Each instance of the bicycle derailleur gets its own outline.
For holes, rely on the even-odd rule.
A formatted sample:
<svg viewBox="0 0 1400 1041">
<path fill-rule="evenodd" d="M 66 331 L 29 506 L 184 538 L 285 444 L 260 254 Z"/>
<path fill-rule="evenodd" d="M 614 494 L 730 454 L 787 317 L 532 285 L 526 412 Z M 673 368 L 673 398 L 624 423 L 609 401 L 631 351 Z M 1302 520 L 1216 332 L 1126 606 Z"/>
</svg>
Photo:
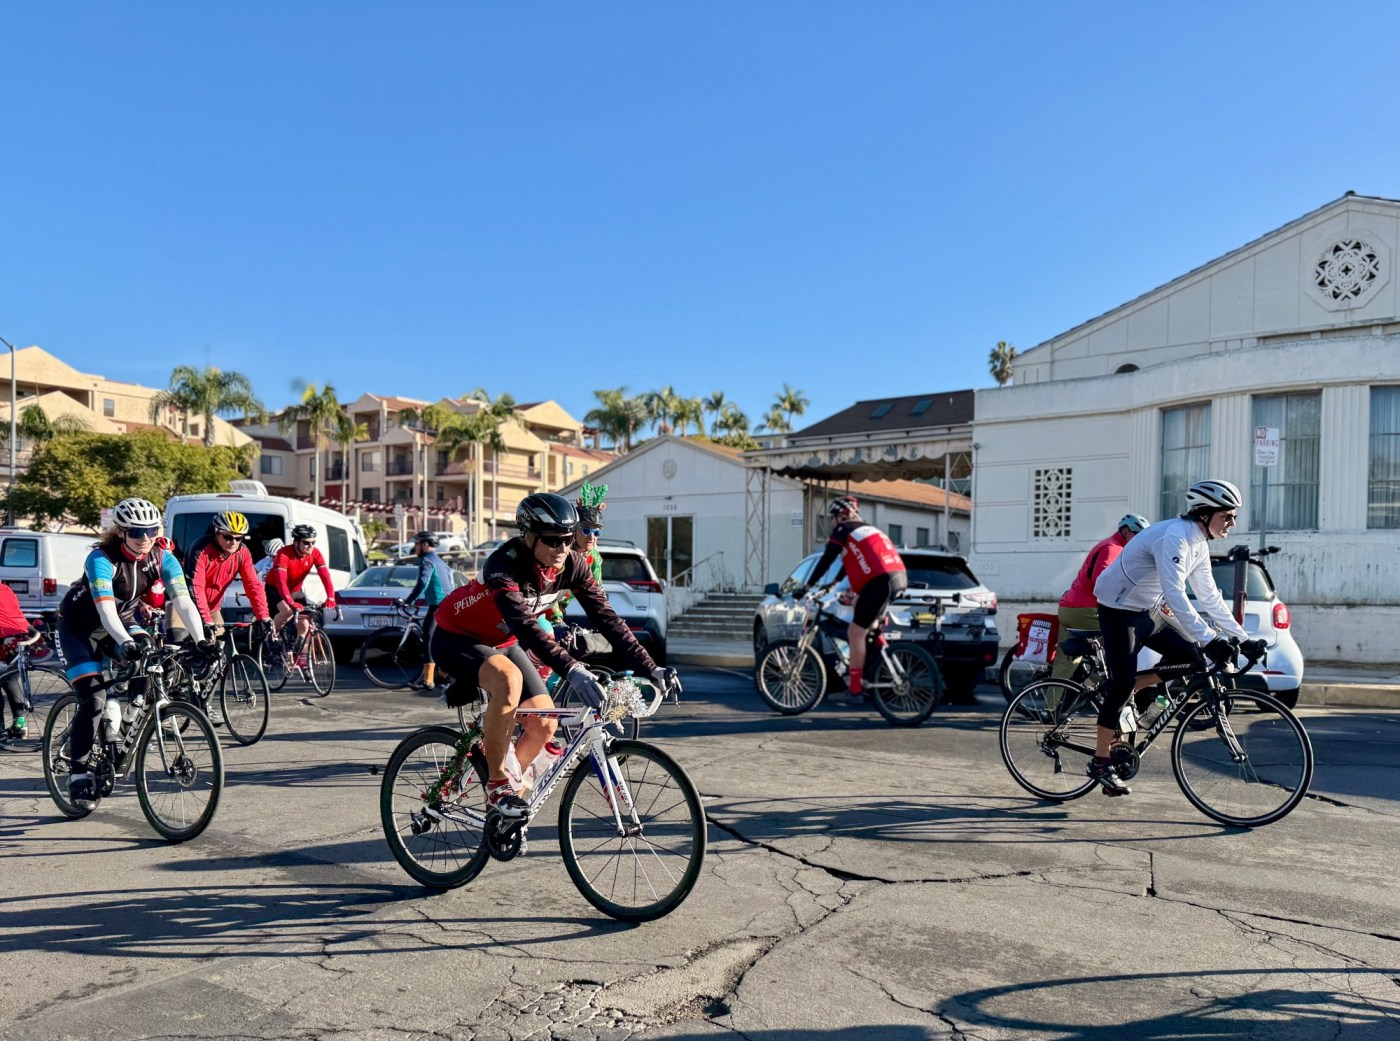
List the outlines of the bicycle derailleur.
<svg viewBox="0 0 1400 1041">
<path fill-rule="evenodd" d="M 490 856 L 499 861 L 508 861 L 527 852 L 527 835 L 528 821 L 507 819 L 492 810 L 487 816 L 484 831 L 484 836 Z"/>
</svg>

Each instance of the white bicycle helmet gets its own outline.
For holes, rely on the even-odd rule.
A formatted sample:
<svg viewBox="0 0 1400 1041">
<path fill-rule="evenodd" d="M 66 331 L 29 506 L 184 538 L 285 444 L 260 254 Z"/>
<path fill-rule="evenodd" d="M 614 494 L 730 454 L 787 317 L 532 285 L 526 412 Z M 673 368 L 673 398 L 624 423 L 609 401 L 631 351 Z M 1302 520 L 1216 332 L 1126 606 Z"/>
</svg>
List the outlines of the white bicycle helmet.
<svg viewBox="0 0 1400 1041">
<path fill-rule="evenodd" d="M 282 539 L 272 538 L 263 543 L 264 552 L 266 556 L 271 557 L 275 555 L 277 551 L 283 548 L 285 544 Z"/>
<path fill-rule="evenodd" d="M 1134 534 L 1139 533 L 1150 526 L 1150 522 L 1144 517 L 1140 515 L 1130 513 L 1124 515 L 1120 521 L 1118 527 L 1127 529 Z"/>
<path fill-rule="evenodd" d="M 1186 495 L 1186 512 L 1190 513 L 1201 508 L 1212 510 L 1237 509 L 1242 506 L 1242 496 L 1238 488 L 1231 483 L 1223 480 L 1208 479 L 1191 485 Z"/>
<path fill-rule="evenodd" d="M 113 510 L 113 521 L 117 527 L 125 529 L 133 527 L 160 527 L 162 520 L 160 511 L 154 504 L 144 499 L 132 497 L 120 501 Z"/>
</svg>

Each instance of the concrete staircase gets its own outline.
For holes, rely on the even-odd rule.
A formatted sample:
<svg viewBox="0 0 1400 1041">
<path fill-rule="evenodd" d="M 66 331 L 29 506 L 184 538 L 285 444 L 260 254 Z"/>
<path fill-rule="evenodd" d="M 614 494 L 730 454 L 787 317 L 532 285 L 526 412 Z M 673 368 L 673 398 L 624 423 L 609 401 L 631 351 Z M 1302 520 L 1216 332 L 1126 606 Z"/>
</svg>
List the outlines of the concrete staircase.
<svg viewBox="0 0 1400 1041">
<path fill-rule="evenodd" d="M 751 593 L 714 592 L 682 614 L 670 620 L 668 627 L 668 640 L 732 641 L 751 645 L 755 611 L 764 596 Z"/>
</svg>

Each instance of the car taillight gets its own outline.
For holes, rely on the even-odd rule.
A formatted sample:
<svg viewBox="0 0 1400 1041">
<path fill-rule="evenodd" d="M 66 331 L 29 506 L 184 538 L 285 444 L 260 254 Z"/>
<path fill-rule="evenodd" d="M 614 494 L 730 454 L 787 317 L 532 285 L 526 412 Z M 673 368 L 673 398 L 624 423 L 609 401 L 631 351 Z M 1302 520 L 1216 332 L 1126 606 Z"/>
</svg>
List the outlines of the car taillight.
<svg viewBox="0 0 1400 1041">
<path fill-rule="evenodd" d="M 44 578 L 42 587 L 44 595 L 56 595 L 58 587 L 57 579 L 53 578 Z"/>
<path fill-rule="evenodd" d="M 337 597 L 337 603 L 343 606 L 367 606 L 382 602 L 374 598 L 349 596 L 342 594 Z"/>
<path fill-rule="evenodd" d="M 658 593 L 662 592 L 661 584 L 657 581 L 647 580 L 632 580 L 625 583 L 630 588 L 641 591 Z"/>
<path fill-rule="evenodd" d="M 1285 629 L 1289 628 L 1291 620 L 1290 613 L 1285 603 L 1279 601 L 1274 604 L 1272 613 L 1273 625 L 1275 629 Z"/>
</svg>

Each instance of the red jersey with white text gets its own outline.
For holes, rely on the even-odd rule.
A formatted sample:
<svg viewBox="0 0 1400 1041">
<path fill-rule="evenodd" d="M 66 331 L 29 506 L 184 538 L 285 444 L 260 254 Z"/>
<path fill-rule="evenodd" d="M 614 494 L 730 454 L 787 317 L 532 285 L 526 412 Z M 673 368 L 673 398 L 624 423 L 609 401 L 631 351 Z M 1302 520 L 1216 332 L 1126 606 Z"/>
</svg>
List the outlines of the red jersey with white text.
<svg viewBox="0 0 1400 1041">
<path fill-rule="evenodd" d="M 885 533 L 876 527 L 862 521 L 847 521 L 836 525 L 821 559 L 812 573 L 813 581 L 818 580 L 839 552 L 845 573 L 854 592 L 859 593 L 870 580 L 882 575 L 906 572 L 906 568 L 895 546 Z"/>
</svg>

